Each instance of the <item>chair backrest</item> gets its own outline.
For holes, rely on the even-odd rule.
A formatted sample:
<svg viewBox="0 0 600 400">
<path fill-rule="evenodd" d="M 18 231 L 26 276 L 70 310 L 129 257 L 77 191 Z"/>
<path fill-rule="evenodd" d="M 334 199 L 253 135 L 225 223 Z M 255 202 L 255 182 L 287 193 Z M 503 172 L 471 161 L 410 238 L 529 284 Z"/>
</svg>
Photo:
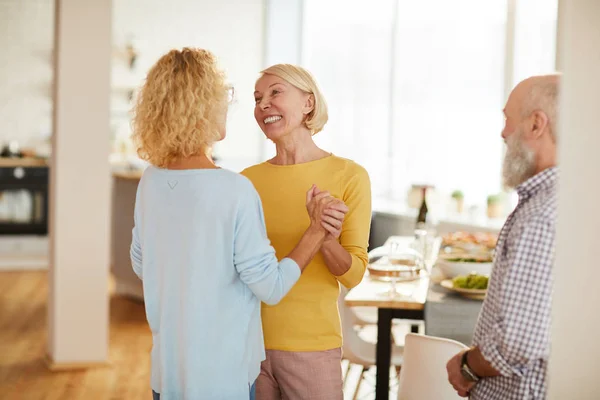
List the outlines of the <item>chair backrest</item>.
<svg viewBox="0 0 600 400">
<path fill-rule="evenodd" d="M 342 326 L 343 344 L 342 349 L 343 357 L 352 363 L 369 367 L 375 364 L 375 356 L 376 350 L 374 344 L 364 341 L 358 334 L 354 328 L 356 322 L 356 317 L 350 308 L 345 305 L 344 298 L 348 291 L 343 285 L 340 285 L 341 288 L 338 300 L 338 307 Z"/>
<path fill-rule="evenodd" d="M 404 356 L 404 363 L 400 373 L 398 400 L 456 400 L 461 399 L 448 381 L 447 376 L 446 365 L 450 358 L 468 346 L 453 340 L 414 334 L 407 334 L 405 339 Z"/>
</svg>

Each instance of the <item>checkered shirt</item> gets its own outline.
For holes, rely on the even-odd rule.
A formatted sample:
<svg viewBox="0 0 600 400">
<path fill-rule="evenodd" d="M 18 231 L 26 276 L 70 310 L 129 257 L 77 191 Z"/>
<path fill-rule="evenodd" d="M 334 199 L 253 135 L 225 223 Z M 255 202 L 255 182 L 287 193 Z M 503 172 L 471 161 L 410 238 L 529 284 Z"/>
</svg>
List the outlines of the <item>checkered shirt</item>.
<svg viewBox="0 0 600 400">
<path fill-rule="evenodd" d="M 499 235 L 494 263 L 486 297 L 474 332 L 473 345 L 478 346 L 484 357 L 502 375 L 481 379 L 471 391 L 470 400 L 522 400 L 545 399 L 547 390 L 546 373 L 550 347 L 550 333 L 552 278 L 552 268 L 554 260 L 555 232 L 555 223 L 557 211 L 557 190 L 558 172 L 555 166 L 537 174 L 518 187 L 519 201 L 517 206 L 508 218 Z"/>
</svg>

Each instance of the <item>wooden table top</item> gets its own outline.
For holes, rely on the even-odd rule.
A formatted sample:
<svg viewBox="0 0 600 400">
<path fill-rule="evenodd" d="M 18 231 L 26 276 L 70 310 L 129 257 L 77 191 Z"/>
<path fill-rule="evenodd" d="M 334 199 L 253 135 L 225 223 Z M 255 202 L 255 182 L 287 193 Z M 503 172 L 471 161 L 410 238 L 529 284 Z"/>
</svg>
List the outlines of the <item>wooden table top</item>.
<svg viewBox="0 0 600 400">
<path fill-rule="evenodd" d="M 429 276 L 425 276 L 417 280 L 396 283 L 396 289 L 402 296 L 391 297 L 385 293 L 391 289 L 391 283 L 373 279 L 367 273 L 361 283 L 349 291 L 345 298 L 346 305 L 351 307 L 360 306 L 368 306 L 372 307 L 414 310 L 423 310 L 426 301 L 430 280 Z M 389 246 L 389 243 L 394 242 L 401 247 L 408 247 L 415 237 L 399 236 L 391 236 L 383 246 Z M 379 248 L 370 252 L 370 255 L 374 255 L 383 249 Z"/>
<path fill-rule="evenodd" d="M 345 298 L 346 305 L 351 307 L 360 306 L 367 306 L 381 308 L 385 308 L 415 310 L 423 310 L 426 302 L 430 278 L 426 276 L 414 281 L 402 282 L 396 283 L 396 290 L 403 295 L 392 298 L 385 293 L 390 289 L 391 283 L 372 279 L 367 275 L 360 284 L 349 291 Z"/>
</svg>

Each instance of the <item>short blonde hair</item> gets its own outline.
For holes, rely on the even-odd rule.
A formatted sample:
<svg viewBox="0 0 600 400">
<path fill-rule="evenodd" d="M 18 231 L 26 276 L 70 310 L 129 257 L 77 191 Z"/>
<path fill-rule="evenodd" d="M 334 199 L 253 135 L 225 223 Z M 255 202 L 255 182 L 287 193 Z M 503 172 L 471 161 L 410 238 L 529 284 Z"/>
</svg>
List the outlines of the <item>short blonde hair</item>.
<svg viewBox="0 0 600 400">
<path fill-rule="evenodd" d="M 290 64 L 276 64 L 261 71 L 261 77 L 265 74 L 274 75 L 284 80 L 304 92 L 313 95 L 314 99 L 314 108 L 307 116 L 304 122 L 313 135 L 321 131 L 328 120 L 328 110 L 326 101 L 317 83 L 312 74 L 302 67 Z"/>
<path fill-rule="evenodd" d="M 136 144 L 138 155 L 143 159 L 158 167 L 166 167 L 170 163 L 178 159 L 206 153 L 216 141 L 220 139 L 227 110 L 227 87 L 224 73 L 218 68 L 216 57 L 208 51 L 200 49 L 184 48 L 180 50 L 172 50 L 160 58 L 150 70 L 143 86 L 138 94 L 133 111 L 133 139 Z"/>
</svg>

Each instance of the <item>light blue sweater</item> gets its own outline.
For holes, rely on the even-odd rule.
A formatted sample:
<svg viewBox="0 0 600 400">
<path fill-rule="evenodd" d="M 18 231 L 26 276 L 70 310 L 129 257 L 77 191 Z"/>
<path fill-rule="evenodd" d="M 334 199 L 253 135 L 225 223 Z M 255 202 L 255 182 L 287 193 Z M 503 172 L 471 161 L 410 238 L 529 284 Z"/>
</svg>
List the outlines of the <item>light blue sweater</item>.
<svg viewBox="0 0 600 400">
<path fill-rule="evenodd" d="M 131 256 L 134 272 L 142 279 L 147 320 L 153 335 L 151 385 L 153 390 L 161 394 L 161 400 L 236 399 L 248 398 L 250 386 L 258 376 L 261 362 L 265 357 L 260 315 L 260 301 L 270 304 L 277 304 L 300 277 L 300 269 L 293 260 L 286 258 L 279 263 L 267 237 L 261 201 L 251 182 L 241 175 L 223 169 L 203 170 L 168 170 L 148 166 L 137 189 Z"/>
</svg>

